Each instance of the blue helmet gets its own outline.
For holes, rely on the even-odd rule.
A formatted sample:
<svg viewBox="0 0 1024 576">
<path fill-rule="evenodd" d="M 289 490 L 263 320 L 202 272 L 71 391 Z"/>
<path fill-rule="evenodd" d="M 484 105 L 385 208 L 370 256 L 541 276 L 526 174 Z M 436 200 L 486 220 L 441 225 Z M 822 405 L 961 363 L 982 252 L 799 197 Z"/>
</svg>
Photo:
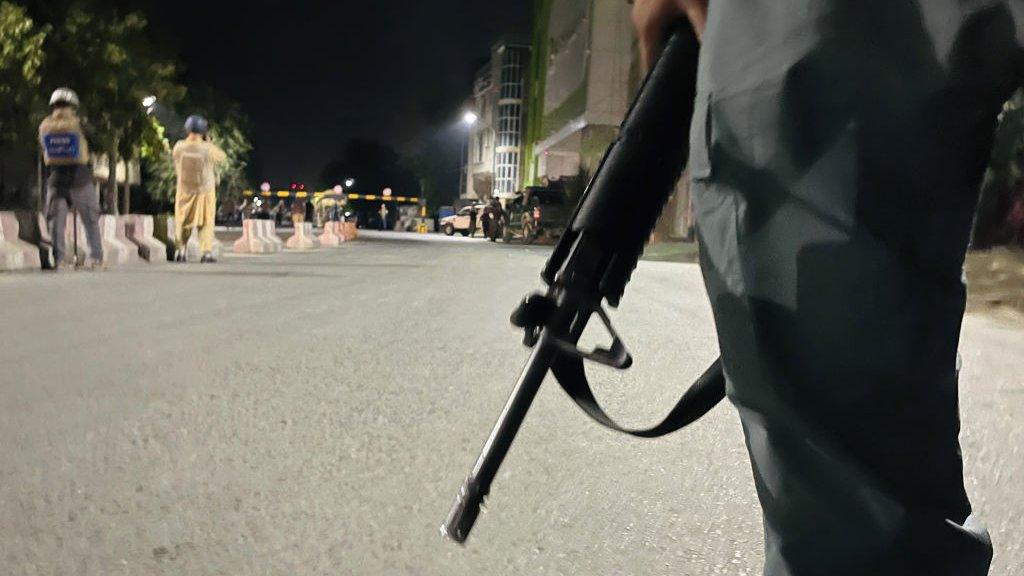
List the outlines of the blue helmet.
<svg viewBox="0 0 1024 576">
<path fill-rule="evenodd" d="M 190 115 L 185 122 L 185 130 L 190 133 L 194 133 L 204 135 L 208 134 L 209 126 L 208 121 L 200 115 Z"/>
</svg>

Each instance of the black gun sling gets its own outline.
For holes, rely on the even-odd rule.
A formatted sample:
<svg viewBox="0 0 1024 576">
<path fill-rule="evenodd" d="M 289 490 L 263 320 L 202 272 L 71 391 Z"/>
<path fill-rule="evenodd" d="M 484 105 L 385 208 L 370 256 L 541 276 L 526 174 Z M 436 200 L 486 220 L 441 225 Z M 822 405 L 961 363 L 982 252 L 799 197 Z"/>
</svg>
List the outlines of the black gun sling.
<svg viewBox="0 0 1024 576">
<path fill-rule="evenodd" d="M 612 430 L 641 438 L 659 438 L 675 432 L 695 422 L 705 415 L 725 398 L 726 392 L 725 379 L 720 360 L 716 360 L 684 395 L 661 423 L 653 427 L 645 429 L 627 429 L 616 423 L 602 408 L 595 397 L 587 378 L 582 360 L 560 353 L 552 365 L 552 371 L 561 387 L 584 412 L 598 423 Z"/>
</svg>

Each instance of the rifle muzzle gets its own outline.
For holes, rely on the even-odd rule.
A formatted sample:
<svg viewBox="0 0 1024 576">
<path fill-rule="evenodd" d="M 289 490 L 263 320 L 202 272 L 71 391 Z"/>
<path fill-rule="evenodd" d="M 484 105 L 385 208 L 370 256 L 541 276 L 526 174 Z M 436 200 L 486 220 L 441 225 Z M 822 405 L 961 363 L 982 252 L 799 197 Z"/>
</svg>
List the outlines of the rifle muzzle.
<svg viewBox="0 0 1024 576">
<path fill-rule="evenodd" d="M 472 475 L 465 482 L 459 492 L 455 502 L 445 522 L 441 528 L 442 534 L 456 543 L 464 544 L 480 513 L 484 497 L 480 484 Z"/>
</svg>

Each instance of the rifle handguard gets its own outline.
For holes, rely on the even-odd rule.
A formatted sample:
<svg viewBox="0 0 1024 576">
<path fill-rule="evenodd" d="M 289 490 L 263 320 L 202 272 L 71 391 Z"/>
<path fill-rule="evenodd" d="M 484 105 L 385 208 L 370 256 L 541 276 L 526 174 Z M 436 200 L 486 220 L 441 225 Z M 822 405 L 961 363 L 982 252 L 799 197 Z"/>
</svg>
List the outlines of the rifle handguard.
<svg viewBox="0 0 1024 576">
<path fill-rule="evenodd" d="M 610 147 L 588 186 L 564 234 L 544 270 L 543 277 L 550 285 L 581 235 L 586 235 L 603 249 L 608 263 L 596 289 L 613 307 L 617 305 L 664 207 L 673 192 L 689 153 L 689 126 L 694 112 L 699 44 L 691 26 L 683 22 L 675 30 L 620 127 L 617 139 Z"/>
</svg>

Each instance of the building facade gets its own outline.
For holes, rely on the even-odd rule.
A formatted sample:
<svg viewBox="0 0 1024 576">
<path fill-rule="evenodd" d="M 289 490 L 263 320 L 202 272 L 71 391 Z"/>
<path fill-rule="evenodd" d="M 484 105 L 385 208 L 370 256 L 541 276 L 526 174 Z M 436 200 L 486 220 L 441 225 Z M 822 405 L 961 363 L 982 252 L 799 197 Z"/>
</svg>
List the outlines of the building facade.
<svg viewBox="0 0 1024 576">
<path fill-rule="evenodd" d="M 528 111 L 522 170 L 526 186 L 566 181 L 567 188 L 579 190 L 594 173 L 608 147 L 615 139 L 620 125 L 642 80 L 638 45 L 631 18 L 631 6 L 622 0 L 539 0 L 536 4 L 533 45 L 533 57 L 528 78 L 526 104 Z M 694 231 L 688 184 L 682 179 L 658 229 L 659 235 L 665 238 L 691 238 Z"/>
<path fill-rule="evenodd" d="M 525 85 L 531 50 L 530 46 L 523 42 L 505 40 L 498 43 L 492 48 L 490 61 L 478 73 L 475 79 L 471 107 L 478 120 L 471 128 L 467 143 L 464 180 L 461 195 L 463 199 L 481 199 L 509 197 L 522 188 L 522 156 L 524 136 Z"/>
</svg>

